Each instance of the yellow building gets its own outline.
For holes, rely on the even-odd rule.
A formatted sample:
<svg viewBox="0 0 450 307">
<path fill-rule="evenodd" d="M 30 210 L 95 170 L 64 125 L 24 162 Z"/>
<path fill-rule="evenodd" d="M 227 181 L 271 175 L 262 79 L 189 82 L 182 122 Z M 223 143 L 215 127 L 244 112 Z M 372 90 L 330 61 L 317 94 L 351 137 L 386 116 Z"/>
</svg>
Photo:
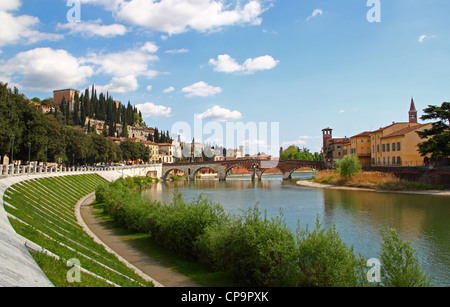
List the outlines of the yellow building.
<svg viewBox="0 0 450 307">
<path fill-rule="evenodd" d="M 350 138 L 350 149 L 349 154 L 356 154 L 362 166 L 370 166 L 371 164 L 371 132 L 363 132 L 351 137 Z"/>
<path fill-rule="evenodd" d="M 400 166 L 424 166 L 424 157 L 420 155 L 417 145 L 422 141 L 416 131 L 421 131 L 432 128 L 432 123 L 427 124 L 420 124 L 404 128 L 387 135 L 381 138 L 381 144 L 382 152 L 380 156 L 380 161 L 383 165 Z"/>
<path fill-rule="evenodd" d="M 420 166 L 424 165 L 424 157 L 421 156 L 418 150 L 418 144 L 423 141 L 416 132 L 419 131 L 432 128 L 432 124 L 421 124 L 417 123 L 417 112 L 412 98 L 411 105 L 408 114 L 409 118 L 409 122 L 394 122 L 390 125 L 381 128 L 371 132 L 363 132 L 350 138 L 350 144 L 345 145 L 344 150 L 344 155 L 354 154 L 358 155 L 359 160 L 362 166 Z"/>
<path fill-rule="evenodd" d="M 150 141 L 143 141 L 142 143 L 149 148 L 150 154 L 149 163 L 153 164 L 160 163 L 159 146 L 158 144 Z"/>
</svg>

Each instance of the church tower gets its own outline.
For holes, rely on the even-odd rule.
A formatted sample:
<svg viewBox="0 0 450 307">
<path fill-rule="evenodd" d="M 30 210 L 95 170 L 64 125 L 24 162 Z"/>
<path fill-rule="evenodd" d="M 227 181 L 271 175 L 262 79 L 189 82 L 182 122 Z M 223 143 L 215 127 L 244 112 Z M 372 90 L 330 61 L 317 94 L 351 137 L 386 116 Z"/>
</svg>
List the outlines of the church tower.
<svg viewBox="0 0 450 307">
<path fill-rule="evenodd" d="M 323 134 L 323 146 L 322 150 L 324 158 L 324 160 L 326 155 L 327 149 L 326 151 L 327 145 L 327 141 L 331 139 L 332 139 L 332 129 L 330 128 L 326 128 L 322 130 Z"/>
<path fill-rule="evenodd" d="M 412 97 L 411 99 L 411 104 L 410 109 L 408 113 L 409 115 L 409 123 L 417 123 L 417 111 Z"/>
</svg>

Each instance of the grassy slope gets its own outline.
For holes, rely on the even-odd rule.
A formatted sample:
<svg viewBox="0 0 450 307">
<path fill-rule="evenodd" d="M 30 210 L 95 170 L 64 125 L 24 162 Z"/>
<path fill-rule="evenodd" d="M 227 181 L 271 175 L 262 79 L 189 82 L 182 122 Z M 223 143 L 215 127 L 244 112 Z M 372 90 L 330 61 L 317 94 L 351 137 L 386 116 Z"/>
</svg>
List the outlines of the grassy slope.
<svg viewBox="0 0 450 307">
<path fill-rule="evenodd" d="M 115 257 L 98 244 L 84 232 L 81 226 L 77 224 L 74 210 L 76 202 L 86 195 L 93 192 L 96 186 L 106 180 L 95 174 L 86 174 L 60 177 L 44 178 L 26 181 L 10 187 L 4 194 L 5 210 L 14 217 L 9 219 L 18 234 L 48 250 L 65 260 L 75 258 L 80 261 L 81 267 L 117 285 L 127 287 L 144 286 L 152 286 L 152 284 L 144 281 Z M 56 287 L 85 287 L 112 286 L 100 278 L 81 272 L 81 282 L 70 283 L 67 279 L 68 272 L 72 267 L 67 266 L 65 262 L 56 260 L 42 253 L 32 254 L 44 272 Z"/>
</svg>

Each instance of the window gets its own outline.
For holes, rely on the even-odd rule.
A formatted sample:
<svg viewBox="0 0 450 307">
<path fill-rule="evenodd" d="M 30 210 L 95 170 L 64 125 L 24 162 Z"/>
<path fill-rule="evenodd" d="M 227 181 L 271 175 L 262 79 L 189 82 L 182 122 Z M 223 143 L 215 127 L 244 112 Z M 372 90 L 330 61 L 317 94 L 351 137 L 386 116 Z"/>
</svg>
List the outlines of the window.
<svg viewBox="0 0 450 307">
<path fill-rule="evenodd" d="M 386 144 L 387 150 L 388 153 L 390 150 L 390 144 L 388 144 L 390 143 Z"/>
<path fill-rule="evenodd" d="M 372 151 L 375 152 L 375 146 L 373 144 L 372 149 Z"/>
<path fill-rule="evenodd" d="M 381 163 L 380 157 L 378 157 L 378 165 L 382 164 Z"/>
<path fill-rule="evenodd" d="M 380 152 L 380 145 L 378 143 L 377 148 L 377 152 Z"/>
<path fill-rule="evenodd" d="M 385 152 L 386 150 L 385 144 L 382 144 L 382 151 Z"/>
<path fill-rule="evenodd" d="M 387 157 L 387 165 L 391 164 L 390 163 L 390 157 Z"/>
<path fill-rule="evenodd" d="M 400 165 L 401 165 L 401 158 L 399 155 L 397 158 L 397 164 Z"/>
<path fill-rule="evenodd" d="M 401 146 L 400 142 L 397 142 L 397 150 L 400 151 L 401 150 Z"/>
<path fill-rule="evenodd" d="M 387 164 L 386 163 L 385 157 L 383 157 L 383 165 Z"/>
<path fill-rule="evenodd" d="M 375 163 L 375 158 L 372 158 L 371 161 L 372 165 L 376 164 Z"/>
<path fill-rule="evenodd" d="M 361 143 L 364 143 L 364 140 L 362 138 Z"/>
<path fill-rule="evenodd" d="M 395 156 L 393 157 L 392 158 L 392 165 L 395 165 L 396 164 L 396 160 Z"/>
<path fill-rule="evenodd" d="M 393 151 L 397 150 L 395 148 L 395 143 L 396 142 L 392 143 L 392 151 Z"/>
</svg>

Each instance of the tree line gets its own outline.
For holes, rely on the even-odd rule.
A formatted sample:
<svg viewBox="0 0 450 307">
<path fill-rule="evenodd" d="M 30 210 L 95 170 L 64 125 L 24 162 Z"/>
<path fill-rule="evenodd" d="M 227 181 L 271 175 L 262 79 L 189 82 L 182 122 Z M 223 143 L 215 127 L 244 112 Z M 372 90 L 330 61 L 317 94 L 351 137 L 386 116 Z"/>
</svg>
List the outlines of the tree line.
<svg viewBox="0 0 450 307">
<path fill-rule="evenodd" d="M 280 156 L 280 160 L 295 160 L 316 161 L 323 161 L 323 157 L 322 153 L 311 153 L 310 150 L 304 147 L 301 150 L 298 146 L 292 145 L 282 152 Z"/>
<path fill-rule="evenodd" d="M 59 107 L 66 110 L 60 114 L 56 109 L 52 114 L 44 115 L 15 87 L 11 90 L 6 83 L 0 82 L 0 163 L 6 155 L 14 160 L 48 162 L 54 162 L 73 165 L 92 164 L 102 162 L 118 162 L 126 160 L 135 160 L 140 159 L 145 162 L 149 161 L 149 149 L 143 144 L 130 141 L 122 142 L 119 146 L 105 136 L 92 133 L 85 133 L 85 129 L 77 129 L 67 124 L 83 127 L 83 116 L 90 117 L 112 123 L 121 122 L 133 124 L 134 120 L 142 121 L 142 117 L 130 103 L 125 109 L 120 103 L 118 108 L 110 96 L 101 94 L 97 100 L 95 92 L 88 99 L 88 90 L 75 100 L 74 112 L 70 112 L 66 103 Z M 72 117 L 70 121 L 66 118 L 68 113 Z M 78 105 L 81 111 L 76 111 Z"/>
</svg>

